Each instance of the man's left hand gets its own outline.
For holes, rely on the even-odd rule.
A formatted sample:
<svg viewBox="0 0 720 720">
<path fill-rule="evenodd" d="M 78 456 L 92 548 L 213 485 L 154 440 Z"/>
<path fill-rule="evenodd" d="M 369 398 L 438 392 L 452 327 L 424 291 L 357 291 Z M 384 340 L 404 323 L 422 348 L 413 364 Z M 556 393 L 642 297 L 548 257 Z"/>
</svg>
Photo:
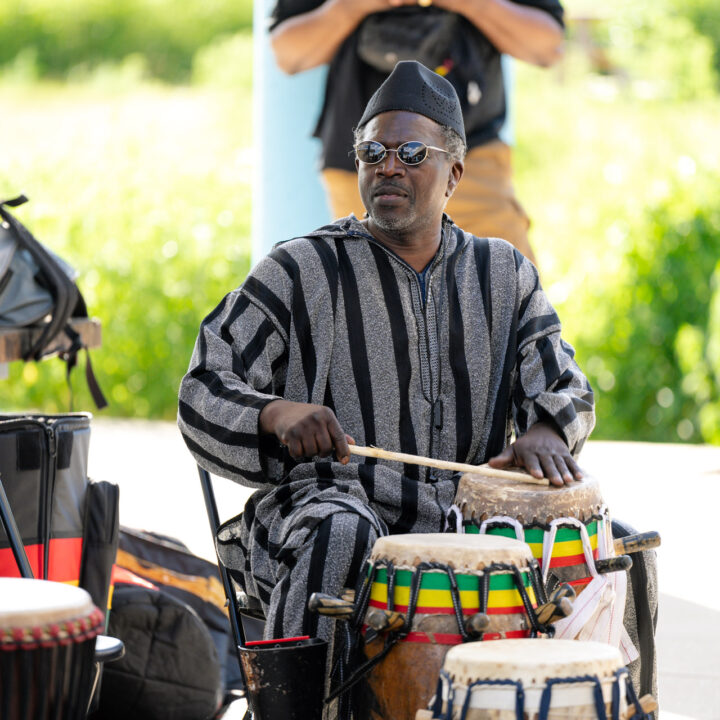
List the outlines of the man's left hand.
<svg viewBox="0 0 720 720">
<path fill-rule="evenodd" d="M 573 458 L 564 440 L 549 424 L 540 422 L 532 426 L 527 432 L 495 457 L 489 460 L 489 466 L 496 468 L 503 468 L 512 465 L 525 468 L 531 475 L 538 478 L 547 477 L 553 485 L 561 486 L 583 478 L 583 473 Z"/>
</svg>

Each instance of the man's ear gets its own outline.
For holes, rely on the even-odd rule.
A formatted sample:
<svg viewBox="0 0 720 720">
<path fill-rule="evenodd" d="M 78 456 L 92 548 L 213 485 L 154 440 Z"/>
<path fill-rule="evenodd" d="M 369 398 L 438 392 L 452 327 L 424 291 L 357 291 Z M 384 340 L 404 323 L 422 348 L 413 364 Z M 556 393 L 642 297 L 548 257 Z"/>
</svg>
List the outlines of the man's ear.
<svg viewBox="0 0 720 720">
<path fill-rule="evenodd" d="M 454 192 L 464 172 L 464 163 L 461 161 L 456 161 L 451 165 L 446 192 L 446 197 L 450 198 Z"/>
</svg>

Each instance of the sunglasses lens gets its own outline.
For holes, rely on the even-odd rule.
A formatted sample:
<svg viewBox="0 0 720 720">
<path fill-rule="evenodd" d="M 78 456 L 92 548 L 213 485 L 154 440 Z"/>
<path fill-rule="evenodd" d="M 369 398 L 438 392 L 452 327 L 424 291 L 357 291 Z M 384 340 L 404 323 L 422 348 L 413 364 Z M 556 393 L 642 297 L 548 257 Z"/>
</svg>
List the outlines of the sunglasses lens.
<svg viewBox="0 0 720 720">
<path fill-rule="evenodd" d="M 427 146 L 418 141 L 409 141 L 398 147 L 397 152 L 398 158 L 404 163 L 408 165 L 417 165 L 421 163 L 426 159 L 428 150 Z"/>
<path fill-rule="evenodd" d="M 363 162 L 369 164 L 374 164 L 380 162 L 385 157 L 386 151 L 383 145 L 375 141 L 369 141 L 358 144 L 356 148 L 357 157 Z"/>
</svg>

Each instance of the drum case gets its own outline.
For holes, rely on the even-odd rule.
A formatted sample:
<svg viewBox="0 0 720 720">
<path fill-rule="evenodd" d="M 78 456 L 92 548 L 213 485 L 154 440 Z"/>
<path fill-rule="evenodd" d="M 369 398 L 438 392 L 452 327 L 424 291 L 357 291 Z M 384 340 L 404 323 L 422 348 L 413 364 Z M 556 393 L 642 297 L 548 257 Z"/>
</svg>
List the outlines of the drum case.
<svg viewBox="0 0 720 720">
<path fill-rule="evenodd" d="M 87 472 L 91 415 L 84 412 L 59 415 L 0 415 L 0 475 L 35 578 L 81 584 L 82 566 L 97 565 L 96 551 L 103 546 L 103 565 L 113 558 L 117 541 L 117 487 L 108 483 L 96 483 L 90 493 Z M 5 530 L 0 526 L 0 576 L 18 576 L 19 572 Z M 98 607 L 104 607 L 109 583 L 109 571 L 102 588 L 90 593 Z M 96 577 L 96 572 L 88 570 L 83 575 Z"/>
</svg>

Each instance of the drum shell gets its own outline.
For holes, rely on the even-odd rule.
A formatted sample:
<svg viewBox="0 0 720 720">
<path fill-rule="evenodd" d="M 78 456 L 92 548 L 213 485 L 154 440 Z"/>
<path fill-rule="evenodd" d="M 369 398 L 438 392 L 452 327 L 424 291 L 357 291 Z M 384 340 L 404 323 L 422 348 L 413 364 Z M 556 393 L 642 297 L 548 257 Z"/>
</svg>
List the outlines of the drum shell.
<svg viewBox="0 0 720 720">
<path fill-rule="evenodd" d="M 68 642 L 47 647 L 0 649 L 0 717 L 4 720 L 44 720 L 48 719 L 79 720 L 85 718 L 92 690 L 95 638 L 94 633 L 91 638 L 78 642 Z"/>
<path fill-rule="evenodd" d="M 396 643 L 388 656 L 372 668 L 367 679 L 373 720 L 414 720 L 417 710 L 426 706 L 432 697 L 445 656 L 449 649 L 462 641 L 454 612 L 450 606 L 444 613 L 433 613 L 418 611 L 414 614 L 410 632 Z M 523 612 L 489 612 L 490 625 L 484 636 L 485 640 L 529 637 L 531 627 L 527 614 Z M 371 659 L 384 648 L 385 636 L 381 634 L 365 644 L 365 655 Z M 530 575 L 524 571 L 523 576 L 532 604 L 537 602 Z M 471 607 L 463 606 L 464 619 L 478 610 L 477 602 Z M 469 577 L 456 569 L 456 579 L 461 588 Z M 387 607 L 387 602 L 381 603 L 376 600 L 370 604 L 375 607 Z M 408 607 L 396 604 L 395 609 L 406 614 Z M 507 579 L 513 575 L 503 574 Z M 427 573 L 435 576 L 440 573 Z"/>
</svg>

